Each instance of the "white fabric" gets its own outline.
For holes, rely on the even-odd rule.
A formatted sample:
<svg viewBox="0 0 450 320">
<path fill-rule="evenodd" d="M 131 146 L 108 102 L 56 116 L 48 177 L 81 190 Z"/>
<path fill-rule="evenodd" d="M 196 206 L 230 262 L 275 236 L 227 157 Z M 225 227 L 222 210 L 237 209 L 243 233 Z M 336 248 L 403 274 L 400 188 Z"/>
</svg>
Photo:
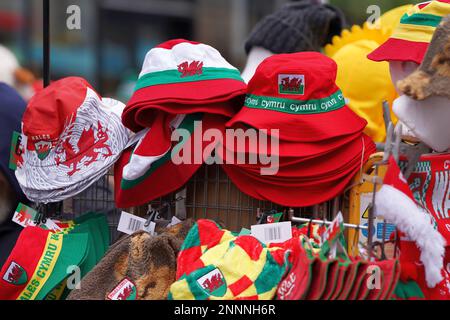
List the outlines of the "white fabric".
<svg viewBox="0 0 450 320">
<path fill-rule="evenodd" d="M 389 185 L 383 185 L 376 195 L 375 206 L 375 215 L 378 217 L 383 217 L 388 221 L 396 225 L 399 230 L 407 235 L 411 240 L 415 242 L 421 252 L 420 259 L 424 265 L 427 284 L 432 289 L 443 280 L 442 272 L 445 250 L 445 240 L 442 236 L 433 226 L 427 214 L 422 211 L 410 198 L 399 190 Z"/>
<path fill-rule="evenodd" d="M 150 169 L 152 164 L 166 155 L 171 149 L 170 147 L 167 151 L 160 155 L 156 156 L 145 156 L 133 153 L 128 164 L 123 168 L 123 178 L 127 180 L 135 180 L 143 176 Z M 176 116 L 171 122 L 171 128 L 177 129 L 187 115 L 182 114 Z M 134 149 L 135 151 L 139 147 L 142 142 L 145 135 L 149 133 L 151 129 L 147 128 L 142 131 L 143 133 L 139 134 L 141 138 Z"/>
<path fill-rule="evenodd" d="M 172 70 L 178 70 L 178 65 L 185 62 L 199 61 L 203 63 L 203 67 L 224 68 L 235 70 L 238 70 L 234 67 L 223 58 L 218 50 L 208 45 L 200 44 L 181 43 L 176 45 L 172 49 L 158 48 L 152 48 L 147 54 L 144 61 L 142 70 L 139 77 L 141 77 L 149 73 Z"/>
<path fill-rule="evenodd" d="M 252 48 L 248 56 L 247 62 L 243 72 L 242 73 L 242 77 L 247 84 L 249 83 L 249 82 L 253 77 L 255 73 L 258 66 L 267 58 L 273 55 L 274 54 L 270 51 L 264 48 L 260 47 L 255 47 L 253 48 Z"/>
<path fill-rule="evenodd" d="M 67 155 L 58 145 L 52 149 L 47 157 L 43 160 L 39 159 L 37 152 L 25 149 L 23 156 L 24 164 L 16 170 L 16 177 L 26 196 L 33 200 L 36 196 L 27 194 L 27 190 L 33 193 L 44 193 L 57 192 L 66 195 L 69 190 L 74 189 L 75 193 L 80 192 L 78 185 L 93 184 L 92 178 L 99 179 L 118 159 L 127 145 L 133 133 L 124 127 L 121 121 L 121 113 L 125 106 L 120 102 L 110 99 L 100 100 L 92 90 L 88 88 L 86 99 L 77 112 L 72 128 L 66 127 L 59 140 L 68 140 L 73 149 L 78 149 L 77 144 L 83 132 L 92 126 L 94 130 L 94 140 L 100 139 L 98 134 L 99 130 L 98 124 L 99 120 L 109 138 L 103 143 L 108 146 L 112 153 L 110 157 L 103 157 L 109 152 L 106 148 L 100 145 L 93 149 L 96 154 L 96 160 L 89 157 L 80 157 L 77 166 L 78 171 L 71 176 L 67 174 L 73 170 L 73 164 L 69 167 L 64 165 L 64 161 Z M 22 145 L 26 146 L 27 137 L 22 134 Z M 61 164 L 57 165 L 56 157 L 60 157 Z"/>
<path fill-rule="evenodd" d="M 0 45 L 0 82 L 3 82 L 13 87 L 15 86 L 15 81 L 14 72 L 19 68 L 19 64 L 17 59 L 11 51 L 5 47 Z"/>
<path fill-rule="evenodd" d="M 444 152 L 450 149 L 450 127 L 449 123 L 450 115 L 450 99 L 435 96 L 421 101 L 417 101 L 407 96 L 402 96 L 394 101 L 393 107 L 393 111 L 406 127 L 411 130 L 414 135 L 434 150 L 438 152 Z"/>
</svg>

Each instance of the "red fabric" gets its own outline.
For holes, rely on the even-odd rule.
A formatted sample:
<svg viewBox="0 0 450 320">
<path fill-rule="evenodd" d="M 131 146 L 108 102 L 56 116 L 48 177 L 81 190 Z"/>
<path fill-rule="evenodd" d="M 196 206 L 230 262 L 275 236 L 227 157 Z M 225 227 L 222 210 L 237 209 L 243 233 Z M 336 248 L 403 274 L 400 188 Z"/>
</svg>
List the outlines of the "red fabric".
<svg viewBox="0 0 450 320">
<path fill-rule="evenodd" d="M 411 61 L 416 63 L 421 64 L 428 49 L 430 43 L 424 42 L 418 42 L 408 41 L 400 39 L 390 38 L 384 43 L 366 57 L 371 60 L 379 62 L 384 61 Z"/>
<path fill-rule="evenodd" d="M 339 264 L 337 260 L 333 260 L 331 264 L 330 263 L 329 271 L 327 277 L 327 284 L 323 294 L 321 298 L 323 300 L 330 300 L 333 295 L 334 294 L 337 287 L 337 283 L 339 276 L 340 268 Z"/>
<path fill-rule="evenodd" d="M 253 284 L 253 281 L 246 276 L 244 276 L 234 283 L 228 286 L 234 296 L 238 296 L 240 294 Z"/>
<path fill-rule="evenodd" d="M 337 65 L 333 60 L 318 52 L 301 52 L 290 54 L 278 54 L 264 60 L 258 67 L 254 76 L 248 84 L 248 94 L 252 95 L 303 101 L 327 98 L 339 90 L 335 82 L 337 70 Z M 366 127 L 367 121 L 361 118 L 346 106 L 338 110 L 316 114 L 300 115 L 262 109 L 249 108 L 244 106 L 240 112 L 231 120 L 227 123 L 227 127 L 232 127 L 244 123 L 258 129 L 280 129 L 280 139 L 288 141 L 304 142 L 319 141 L 360 132 Z M 305 75 L 305 90 L 303 95 L 279 93 L 279 75 Z"/>
<path fill-rule="evenodd" d="M 200 43 L 183 39 L 173 39 L 160 44 L 157 46 L 156 47 L 156 48 L 171 49 L 175 46 L 181 43 L 187 43 L 196 45 Z"/>
<path fill-rule="evenodd" d="M 50 231 L 37 227 L 26 227 L 21 233 L 14 248 L 2 268 L 0 274 L 0 300 L 15 300 L 27 285 L 36 269 L 45 247 L 46 242 Z M 25 270 L 27 282 L 19 285 L 12 284 L 4 280 L 5 275 L 11 263 L 15 263 Z"/>
<path fill-rule="evenodd" d="M 339 271 L 337 279 L 337 284 L 335 289 L 333 293 L 330 298 L 330 300 L 336 300 L 342 292 L 344 288 L 345 280 L 348 268 L 348 265 L 340 265 L 339 267 Z"/>
<path fill-rule="evenodd" d="M 167 194 L 176 191 L 184 186 L 203 164 L 191 161 L 191 164 L 185 164 L 175 165 L 171 159 L 156 170 L 142 181 L 130 189 L 123 189 L 121 186 L 123 169 L 128 163 L 132 152 L 132 148 L 128 148 L 122 155 L 115 165 L 114 173 L 115 203 L 118 208 L 127 208 L 142 205 Z M 224 121 L 222 117 L 215 115 L 205 115 L 202 121 L 203 130 L 207 130 L 211 128 L 223 128 Z M 199 127 L 191 137 L 191 155 L 195 156 L 196 150 L 203 150 L 212 143 L 201 139 L 195 138 L 196 136 L 201 138 L 201 133 Z"/>
<path fill-rule="evenodd" d="M 327 260 L 323 261 L 318 258 L 315 258 L 312 269 L 312 281 L 307 295 L 306 300 L 319 300 L 324 293 L 327 285 L 327 278 L 330 265 L 334 262 L 331 260 Z"/>
<path fill-rule="evenodd" d="M 260 242 L 255 238 L 251 236 L 240 236 L 234 241 L 235 245 L 240 246 L 247 254 L 253 261 L 258 261 L 263 250 L 263 248 Z"/>
<path fill-rule="evenodd" d="M 224 170 L 236 186 L 243 192 L 254 198 L 261 200 L 267 200 L 285 206 L 303 207 L 317 204 L 331 199 L 342 193 L 347 186 L 361 167 L 361 156 L 362 148 L 354 149 L 354 161 L 347 167 L 348 163 L 335 163 L 333 158 L 328 157 L 325 165 L 323 161 L 312 162 L 312 167 L 304 166 L 300 163 L 297 167 L 289 168 L 284 168 L 282 161 L 285 159 L 280 159 L 280 170 L 275 176 L 261 176 L 258 170 L 249 170 L 240 165 L 222 165 Z M 363 163 L 366 162 L 372 153 L 376 152 L 375 144 L 371 140 L 365 136 L 366 143 Z M 333 164 L 338 167 L 330 167 L 328 173 L 321 171 L 320 164 L 326 167 Z M 309 175 L 313 174 L 314 170 L 319 170 L 319 175 L 311 177 L 305 179 L 302 175 Z M 339 169 L 339 165 L 344 165 L 344 169 Z"/>
<path fill-rule="evenodd" d="M 165 112 L 174 114 L 209 113 L 222 115 L 230 118 L 242 107 L 246 90 L 246 86 L 243 82 L 231 79 L 220 79 L 218 80 L 212 80 L 183 83 L 178 83 L 146 87 L 138 90 L 134 93 L 127 105 L 122 115 L 122 121 L 124 125 L 132 131 L 137 132 L 146 127 L 152 120 L 156 113 L 161 112 Z"/>
<path fill-rule="evenodd" d="M 416 281 L 424 294 L 426 299 L 435 300 L 450 300 L 450 205 L 448 201 L 450 193 L 450 153 L 447 154 L 425 155 L 420 158 L 415 170 L 408 179 L 409 184 L 416 203 L 428 210 L 435 222 L 438 230 L 447 242 L 446 252 L 444 262 L 444 266 L 442 273 L 445 279 L 434 288 L 428 288 L 425 279 L 425 271 L 420 259 L 420 250 L 415 243 L 406 238 L 403 234 L 399 233 L 400 239 L 399 243 L 401 270 L 401 278 L 404 283 L 407 279 Z"/>
<path fill-rule="evenodd" d="M 82 104 L 86 98 L 87 88 L 93 89 L 85 79 L 77 77 L 69 77 L 53 82 L 50 86 L 35 94 L 29 103 L 27 108 L 24 113 L 23 118 L 23 133 L 30 138 L 45 135 L 49 136 L 49 139 L 40 139 L 49 141 L 58 139 L 71 117 L 76 115 L 77 110 Z"/>
</svg>

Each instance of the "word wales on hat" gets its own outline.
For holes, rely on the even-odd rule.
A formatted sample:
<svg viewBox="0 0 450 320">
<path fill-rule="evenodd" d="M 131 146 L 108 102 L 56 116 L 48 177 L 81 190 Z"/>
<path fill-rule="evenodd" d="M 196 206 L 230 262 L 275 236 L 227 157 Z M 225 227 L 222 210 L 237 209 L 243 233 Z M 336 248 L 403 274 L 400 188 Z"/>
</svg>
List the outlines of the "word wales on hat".
<svg viewBox="0 0 450 320">
<path fill-rule="evenodd" d="M 131 133 L 121 124 L 121 116 L 124 105 L 117 101 L 110 99 L 102 99 L 84 79 L 75 77 L 69 77 L 55 82 L 34 96 L 27 107 L 22 120 L 22 138 L 21 142 L 23 152 L 16 172 L 16 176 L 22 189 L 30 200 L 44 203 L 63 200 L 84 190 L 106 173 L 109 168 L 118 158 L 129 142 Z"/>
</svg>

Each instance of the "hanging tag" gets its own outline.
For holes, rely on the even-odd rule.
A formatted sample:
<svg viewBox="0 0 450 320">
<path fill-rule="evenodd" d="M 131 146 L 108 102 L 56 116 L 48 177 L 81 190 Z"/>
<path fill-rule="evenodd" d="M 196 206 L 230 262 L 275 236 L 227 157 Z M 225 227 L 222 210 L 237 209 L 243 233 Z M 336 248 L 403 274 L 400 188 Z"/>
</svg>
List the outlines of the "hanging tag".
<svg viewBox="0 0 450 320">
<path fill-rule="evenodd" d="M 37 211 L 21 203 L 19 203 L 19 204 L 15 211 L 12 221 L 24 227 L 31 226 L 35 226 L 34 221 L 37 215 Z"/>
<path fill-rule="evenodd" d="M 20 225 L 24 228 L 30 226 L 37 226 L 34 222 L 38 213 L 35 209 L 32 208 L 21 203 L 19 203 L 18 207 L 17 207 L 13 216 L 12 221 Z M 40 226 L 41 228 L 52 231 L 57 232 L 61 232 L 62 230 L 54 221 L 50 219 L 46 219 L 46 223 Z"/>
<path fill-rule="evenodd" d="M 251 235 L 258 239 L 260 241 L 264 243 L 281 243 L 286 241 L 292 238 L 292 226 L 291 222 L 284 222 L 280 223 L 276 223 L 257 225 L 253 225 L 251 228 Z"/>
<path fill-rule="evenodd" d="M 121 215 L 117 230 L 124 233 L 129 234 L 129 235 L 141 230 L 148 232 L 153 235 L 154 233 L 155 228 L 156 224 L 152 221 L 149 226 L 145 227 L 147 220 L 143 218 L 133 215 L 123 211 Z"/>
<path fill-rule="evenodd" d="M 171 221 L 169 225 L 166 227 L 171 227 L 181 223 L 183 222 L 175 216 L 173 216 Z"/>
<path fill-rule="evenodd" d="M 22 156 L 23 152 L 21 143 L 22 137 L 21 133 L 14 131 L 12 136 L 11 143 L 10 151 L 9 166 L 10 169 L 15 171 L 17 168 L 19 164 L 23 162 Z"/>
<path fill-rule="evenodd" d="M 326 242 L 333 243 L 337 240 L 339 236 L 344 230 L 344 224 L 343 226 L 344 220 L 341 212 L 339 212 L 329 227 L 328 227 L 323 236 L 323 242 Z"/>
<path fill-rule="evenodd" d="M 282 211 L 281 213 L 277 213 L 272 215 L 267 216 L 267 223 L 270 224 L 275 223 L 279 223 L 283 215 Z"/>
</svg>

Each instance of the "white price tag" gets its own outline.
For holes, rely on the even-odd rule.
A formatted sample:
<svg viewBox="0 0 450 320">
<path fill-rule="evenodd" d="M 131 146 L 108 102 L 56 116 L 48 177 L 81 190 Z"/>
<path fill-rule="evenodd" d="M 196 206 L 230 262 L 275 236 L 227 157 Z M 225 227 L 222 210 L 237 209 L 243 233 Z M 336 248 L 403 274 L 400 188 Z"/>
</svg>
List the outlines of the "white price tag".
<svg viewBox="0 0 450 320">
<path fill-rule="evenodd" d="M 266 244 L 269 243 L 281 243 L 291 239 L 292 237 L 292 226 L 291 222 L 280 222 L 282 223 L 263 224 L 259 225 L 255 225 L 251 227 L 251 235 L 258 239 L 260 241 Z"/>
<path fill-rule="evenodd" d="M 173 216 L 171 221 L 169 225 L 166 227 L 171 227 L 176 225 L 182 223 L 182 221 L 176 217 L 174 216 Z"/>
<path fill-rule="evenodd" d="M 148 227 L 144 226 L 147 220 L 143 218 L 133 215 L 123 211 L 121 215 L 117 230 L 124 233 L 128 234 L 132 234 L 138 231 L 143 230 L 153 235 L 154 233 L 155 228 L 156 224 L 152 221 Z"/>
</svg>

